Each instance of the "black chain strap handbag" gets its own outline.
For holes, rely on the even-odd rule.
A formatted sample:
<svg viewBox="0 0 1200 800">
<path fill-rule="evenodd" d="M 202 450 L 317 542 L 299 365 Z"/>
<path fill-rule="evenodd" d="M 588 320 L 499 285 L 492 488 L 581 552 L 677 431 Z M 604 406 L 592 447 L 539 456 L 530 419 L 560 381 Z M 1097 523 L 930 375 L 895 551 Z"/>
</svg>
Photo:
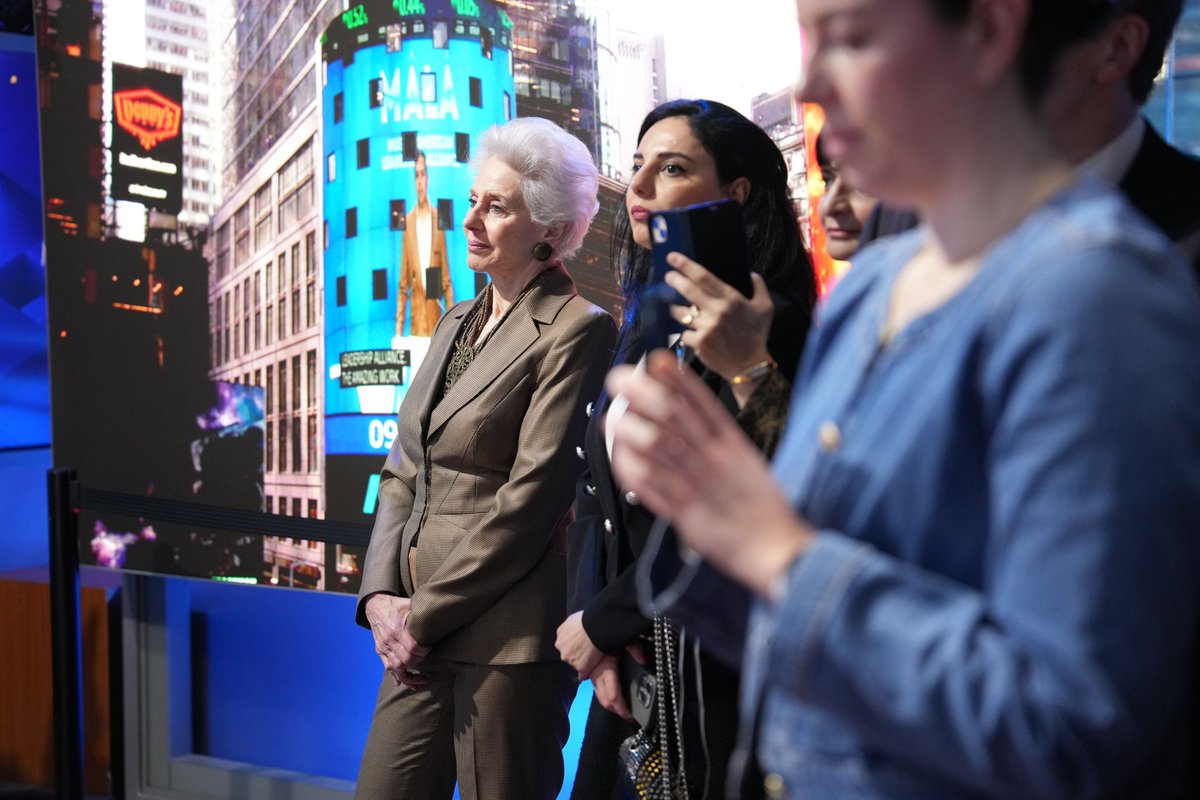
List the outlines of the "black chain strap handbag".
<svg viewBox="0 0 1200 800">
<path fill-rule="evenodd" d="M 674 633 L 664 618 L 659 616 L 654 618 L 654 641 L 657 678 L 649 689 L 653 696 L 652 702 L 657 712 L 656 716 L 621 744 L 618 751 L 623 777 L 630 792 L 640 800 L 688 800 L 689 796 L 683 773 L 683 748 L 678 709 L 678 690 L 675 663 L 675 644 Z M 675 761 L 672 765 L 671 744 L 672 737 L 676 746 Z M 639 691 L 648 691 L 643 681 Z M 664 686 L 667 691 L 655 691 Z"/>
</svg>

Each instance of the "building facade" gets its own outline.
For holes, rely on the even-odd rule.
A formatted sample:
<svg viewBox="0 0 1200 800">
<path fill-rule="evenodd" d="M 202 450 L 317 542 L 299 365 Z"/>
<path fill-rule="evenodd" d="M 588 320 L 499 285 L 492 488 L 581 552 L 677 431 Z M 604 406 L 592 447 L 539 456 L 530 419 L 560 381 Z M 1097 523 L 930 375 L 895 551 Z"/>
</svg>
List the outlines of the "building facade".
<svg viewBox="0 0 1200 800">
<path fill-rule="evenodd" d="M 645 115 L 656 106 L 667 100 L 664 40 L 661 34 L 649 35 L 623 28 L 614 21 L 612 9 L 602 1 L 589 4 L 589 12 L 595 19 L 600 144 L 598 165 L 603 175 L 616 181 L 626 180 L 637 143 L 637 135 Z"/>
<path fill-rule="evenodd" d="M 215 7 L 199 0 L 145 0 L 145 66 L 182 76 L 184 117 L 183 164 L 183 208 L 177 216 L 178 225 L 183 229 L 207 230 L 210 220 L 220 201 L 219 139 L 218 108 L 215 95 L 212 20 Z"/>
<path fill-rule="evenodd" d="M 790 86 L 775 92 L 760 94 L 751 100 L 751 120 L 765 131 L 778 146 L 788 167 L 789 193 L 798 219 L 807 220 L 809 207 L 809 193 L 806 168 L 807 160 L 804 122 L 801 108 L 795 98 L 793 90 Z M 806 243 L 810 241 L 810 233 L 803 224 Z"/>
<path fill-rule="evenodd" d="M 224 196 L 212 220 L 209 244 L 209 377 L 262 387 L 265 393 L 264 510 L 292 516 L 323 517 L 323 440 L 319 418 L 323 395 L 320 365 L 323 361 L 319 151 L 317 112 L 317 39 L 321 30 L 342 11 L 342 3 L 299 0 L 283 5 L 263 0 L 241 0 L 220 15 L 217 73 L 222 105 L 221 171 Z M 268 582 L 314 588 L 336 588 L 327 578 L 340 554 L 322 544 L 264 538 L 265 578 Z"/>
<path fill-rule="evenodd" d="M 549 119 L 581 139 L 600 163 L 596 26 L 594 20 L 583 13 L 574 0 L 532 3 L 521 0 L 497 0 L 496 5 L 504 11 L 513 22 L 513 42 L 512 49 L 516 98 L 516 116 L 535 116 Z"/>
</svg>

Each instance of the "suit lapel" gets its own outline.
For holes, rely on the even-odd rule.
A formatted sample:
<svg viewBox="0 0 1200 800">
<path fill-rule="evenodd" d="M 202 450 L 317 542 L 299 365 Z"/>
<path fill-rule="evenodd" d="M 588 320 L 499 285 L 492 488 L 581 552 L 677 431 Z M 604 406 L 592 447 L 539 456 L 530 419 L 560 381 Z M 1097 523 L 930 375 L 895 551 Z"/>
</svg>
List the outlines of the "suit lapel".
<svg viewBox="0 0 1200 800">
<path fill-rule="evenodd" d="M 526 309 L 516 308 L 511 319 L 506 319 L 487 344 L 433 411 L 430 420 L 428 432 L 431 436 L 466 404 L 480 394 L 538 338 L 538 330 Z"/>
<path fill-rule="evenodd" d="M 435 397 L 439 395 L 439 387 L 444 378 L 447 362 L 473 302 L 463 302 L 453 307 L 447 313 L 448 318 L 443 325 L 444 330 L 432 339 L 430 348 L 420 369 L 409 391 L 419 402 L 418 413 L 423 435 L 429 430 L 429 421 Z"/>
<path fill-rule="evenodd" d="M 522 303 L 512 308 L 481 352 L 433 410 L 429 420 L 428 435 L 432 435 L 456 413 L 485 390 L 540 337 L 539 323 L 552 323 L 558 312 L 574 293 L 574 284 L 565 272 L 550 272 L 543 278 L 540 285 L 534 288 Z M 447 348 L 439 375 L 443 375 L 450 352 Z"/>
</svg>

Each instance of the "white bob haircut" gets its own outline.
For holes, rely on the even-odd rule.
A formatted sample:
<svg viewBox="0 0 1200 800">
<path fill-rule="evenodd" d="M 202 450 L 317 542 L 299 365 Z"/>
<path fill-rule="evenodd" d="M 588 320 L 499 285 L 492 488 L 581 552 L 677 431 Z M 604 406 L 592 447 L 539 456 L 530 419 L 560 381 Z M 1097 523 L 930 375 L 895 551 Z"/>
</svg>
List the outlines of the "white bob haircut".
<svg viewBox="0 0 1200 800">
<path fill-rule="evenodd" d="M 556 256 L 566 259 L 577 251 L 599 207 L 598 199 L 599 175 L 590 153 L 582 142 L 547 119 L 526 116 L 484 130 L 478 149 L 472 156 L 471 165 L 476 172 L 485 161 L 496 158 L 518 173 L 520 192 L 533 221 L 540 226 L 551 227 L 562 224 L 564 230 L 557 240 L 550 241 Z"/>
</svg>

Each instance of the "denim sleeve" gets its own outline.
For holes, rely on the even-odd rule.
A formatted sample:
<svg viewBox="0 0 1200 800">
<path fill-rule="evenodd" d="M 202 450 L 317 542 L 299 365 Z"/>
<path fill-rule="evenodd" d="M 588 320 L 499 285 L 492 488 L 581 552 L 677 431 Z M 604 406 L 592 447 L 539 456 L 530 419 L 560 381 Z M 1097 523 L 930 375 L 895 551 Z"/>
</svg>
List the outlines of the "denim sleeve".
<svg viewBox="0 0 1200 800">
<path fill-rule="evenodd" d="M 1080 249 L 1050 270 L 1032 271 L 1016 297 L 997 307 L 983 338 L 972 384 L 987 442 L 983 458 L 990 490 L 982 585 L 965 585 L 827 530 L 790 569 L 785 593 L 752 640 L 764 642 L 766 689 L 787 694 L 846 723 L 866 744 L 919 768 L 995 797 L 1084 798 L 1123 796 L 1167 767 L 1183 742 L 1200 588 L 1200 303 L 1180 261 L 1127 246 L 1123 252 Z"/>
<path fill-rule="evenodd" d="M 663 614 L 698 638 L 703 649 L 729 669 L 736 671 L 740 669 L 751 602 L 750 592 L 705 561 L 685 562 L 680 555 L 677 536 L 671 528 L 652 532 L 636 566 L 636 583 L 639 606 L 647 617 Z"/>
</svg>

